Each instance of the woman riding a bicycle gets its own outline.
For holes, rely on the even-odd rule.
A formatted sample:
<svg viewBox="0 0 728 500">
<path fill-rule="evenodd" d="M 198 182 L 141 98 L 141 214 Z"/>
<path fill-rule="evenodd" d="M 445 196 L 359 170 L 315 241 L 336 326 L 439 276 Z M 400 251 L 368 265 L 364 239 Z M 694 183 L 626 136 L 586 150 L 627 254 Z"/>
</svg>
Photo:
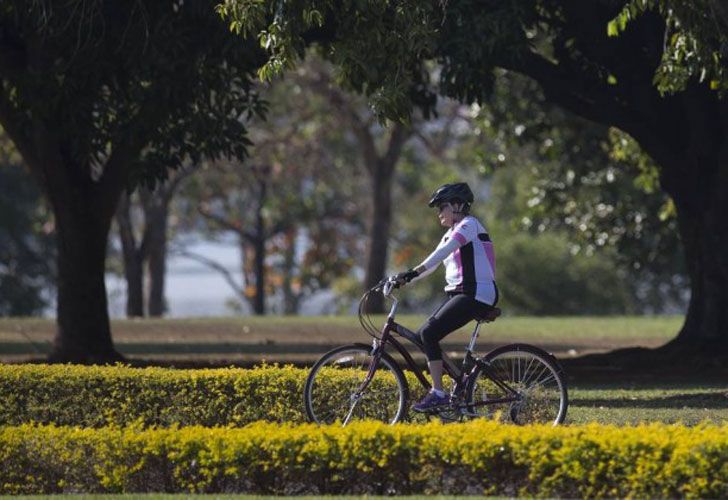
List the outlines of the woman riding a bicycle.
<svg viewBox="0 0 728 500">
<path fill-rule="evenodd" d="M 466 183 L 443 185 L 433 195 L 429 206 L 438 208 L 440 223 L 449 228 L 435 251 L 416 268 L 385 279 L 364 293 L 359 304 L 359 320 L 363 328 L 373 339 L 371 345 L 356 343 L 340 346 L 324 354 L 311 368 L 304 387 L 304 404 L 308 420 L 322 424 L 340 423 L 345 425 L 354 420 L 373 419 L 393 424 L 406 420 L 410 392 L 408 374 L 429 394 L 412 408 L 430 418 L 436 414 L 444 423 L 482 417 L 520 424 L 539 423 L 558 425 L 564 421 L 568 405 L 568 395 L 562 368 L 554 356 L 534 346 L 518 343 L 498 347 L 481 356 L 474 351 L 481 324 L 494 321 L 501 312 L 496 306 L 498 294 L 494 278 L 495 262 L 492 245 L 485 227 L 468 212 L 474 196 Z M 393 293 L 394 288 L 430 274 L 442 260 L 446 265 L 447 299 L 416 333 L 395 321 L 399 300 Z M 460 368 L 440 349 L 439 340 L 474 319 L 476 324 Z M 378 292 L 391 301 L 391 309 L 381 330 L 374 324 L 367 310 L 368 299 Z M 398 339 L 405 339 L 426 355 L 433 385 L 422 373 L 411 355 Z M 442 390 L 443 371 L 454 381 L 449 396 Z M 397 352 L 408 369 L 407 376 L 399 363 L 387 350 Z"/>
<path fill-rule="evenodd" d="M 446 299 L 432 314 L 418 331 L 423 344 L 433 385 L 429 393 L 412 408 L 416 411 L 424 412 L 449 403 L 449 397 L 442 387 L 443 369 L 442 354 L 439 343 L 444 337 L 476 318 L 485 316 L 498 302 L 498 291 L 495 281 L 495 256 L 492 242 L 484 225 L 470 213 L 470 207 L 475 198 L 467 182 L 441 185 L 433 194 L 428 207 L 437 207 L 440 224 L 448 228 L 435 250 L 420 265 L 389 278 L 401 285 L 418 280 L 430 274 L 444 261 L 446 272 Z"/>
</svg>

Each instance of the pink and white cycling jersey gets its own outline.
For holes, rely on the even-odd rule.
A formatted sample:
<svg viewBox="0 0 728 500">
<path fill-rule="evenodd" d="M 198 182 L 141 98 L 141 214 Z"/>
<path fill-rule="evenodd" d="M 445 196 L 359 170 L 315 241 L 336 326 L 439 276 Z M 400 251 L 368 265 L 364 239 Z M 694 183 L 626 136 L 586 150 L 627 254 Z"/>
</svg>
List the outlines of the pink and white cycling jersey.
<svg viewBox="0 0 728 500">
<path fill-rule="evenodd" d="M 495 259 L 494 248 L 486 229 L 475 217 L 469 215 L 446 232 L 437 247 L 420 265 L 425 267 L 425 271 L 421 273 L 418 279 L 429 274 L 436 269 L 440 262 L 444 261 L 446 270 L 446 292 L 461 292 L 473 297 L 479 301 L 491 305 L 495 304 L 498 297 L 495 282 Z"/>
</svg>

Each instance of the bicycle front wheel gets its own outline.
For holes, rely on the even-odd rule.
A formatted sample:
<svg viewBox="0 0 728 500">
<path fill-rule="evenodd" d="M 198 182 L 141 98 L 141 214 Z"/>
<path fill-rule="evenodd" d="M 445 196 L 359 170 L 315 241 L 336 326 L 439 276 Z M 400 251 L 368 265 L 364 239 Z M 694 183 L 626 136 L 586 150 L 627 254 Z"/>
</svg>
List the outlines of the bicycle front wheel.
<svg viewBox="0 0 728 500">
<path fill-rule="evenodd" d="M 345 425 L 352 421 L 369 419 L 381 421 L 393 424 L 405 419 L 408 397 L 408 384 L 402 371 L 393 359 L 387 353 L 382 353 L 376 365 L 372 366 L 375 360 L 371 353 L 373 348 L 364 344 L 353 344 L 335 349 L 327 353 L 312 367 L 305 384 L 304 393 L 305 408 L 309 421 L 321 424 L 341 423 Z"/>
<path fill-rule="evenodd" d="M 536 347 L 523 344 L 513 344 L 496 349 L 486 355 L 482 360 L 489 364 L 489 369 L 484 369 L 478 366 L 470 377 L 466 391 L 466 403 L 471 414 L 504 422 L 510 422 L 518 424 L 547 424 L 558 425 L 564 421 L 568 404 L 568 393 L 562 371 L 551 355 Z"/>
</svg>

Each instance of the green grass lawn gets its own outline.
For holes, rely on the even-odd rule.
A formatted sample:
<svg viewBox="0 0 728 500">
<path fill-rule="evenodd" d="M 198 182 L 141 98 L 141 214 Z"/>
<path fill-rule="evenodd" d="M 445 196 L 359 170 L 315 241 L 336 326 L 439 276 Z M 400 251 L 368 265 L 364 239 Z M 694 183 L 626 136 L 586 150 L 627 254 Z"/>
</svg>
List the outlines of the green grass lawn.
<svg viewBox="0 0 728 500">
<path fill-rule="evenodd" d="M 204 340 L 215 335 L 241 337 L 253 341 L 275 337 L 283 340 L 300 339 L 299 334 L 319 334 L 326 338 L 340 335 L 363 334 L 356 315 L 342 316 L 253 316 L 226 318 L 153 319 L 112 320 L 112 329 L 122 339 L 140 337 L 155 334 L 184 338 L 191 336 Z M 565 338 L 581 339 L 604 338 L 633 338 L 667 340 L 676 333 L 683 321 L 682 316 L 528 317 L 504 316 L 485 327 L 492 336 L 498 338 L 513 336 L 554 340 Z M 24 332 L 39 336 L 51 335 L 55 327 L 55 320 L 32 318 L 0 318 L 0 338 L 4 339 Z M 415 330 L 427 317 L 422 315 L 399 315 L 397 321 Z M 374 324 L 382 324 L 386 316 L 372 316 Z M 472 328 L 465 326 L 464 331 Z"/>
<path fill-rule="evenodd" d="M 369 342 L 370 338 L 361 328 L 355 316 L 287 317 L 271 316 L 267 317 L 216 318 L 206 319 L 118 320 L 112 322 L 114 341 L 121 352 L 132 359 L 195 359 L 211 361 L 269 361 L 309 363 L 331 348 L 351 342 Z M 508 342 L 526 342 L 535 344 L 562 357 L 571 357 L 623 347 L 636 346 L 655 347 L 672 338 L 680 328 L 683 318 L 674 316 L 646 317 L 558 317 L 543 318 L 506 316 L 482 328 L 479 343 L 481 353 Z M 0 318 L 0 361 L 17 361 L 41 357 L 50 350 L 55 326 L 53 320 Z M 447 337 L 442 346 L 447 351 L 460 352 L 469 340 L 472 324 Z M 414 330 L 425 320 L 424 316 L 403 315 L 397 319 L 404 325 Z M 382 324 L 384 316 L 374 317 L 375 324 Z"/>
<path fill-rule="evenodd" d="M 686 384 L 674 383 L 657 384 L 653 383 L 637 384 L 618 383 L 602 384 L 575 384 L 570 390 L 570 403 L 567 415 L 567 424 L 581 424 L 591 422 L 620 425 L 648 422 L 681 423 L 688 425 L 694 425 L 705 421 L 719 424 L 728 422 L 728 384 L 719 384 L 707 382 Z"/>
</svg>

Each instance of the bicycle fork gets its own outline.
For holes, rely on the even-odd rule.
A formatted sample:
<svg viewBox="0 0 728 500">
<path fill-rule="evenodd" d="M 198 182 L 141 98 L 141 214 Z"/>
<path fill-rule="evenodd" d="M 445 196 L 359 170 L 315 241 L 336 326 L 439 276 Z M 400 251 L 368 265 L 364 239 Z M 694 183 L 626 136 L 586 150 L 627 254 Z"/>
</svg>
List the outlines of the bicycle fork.
<svg viewBox="0 0 728 500">
<path fill-rule="evenodd" d="M 350 397 L 351 401 L 349 411 L 342 424 L 342 427 L 347 425 L 353 415 L 356 406 L 361 399 L 368 386 L 373 378 L 379 364 L 381 357 L 381 343 L 375 338 L 372 344 L 372 358 L 366 377 L 355 392 Z"/>
</svg>

